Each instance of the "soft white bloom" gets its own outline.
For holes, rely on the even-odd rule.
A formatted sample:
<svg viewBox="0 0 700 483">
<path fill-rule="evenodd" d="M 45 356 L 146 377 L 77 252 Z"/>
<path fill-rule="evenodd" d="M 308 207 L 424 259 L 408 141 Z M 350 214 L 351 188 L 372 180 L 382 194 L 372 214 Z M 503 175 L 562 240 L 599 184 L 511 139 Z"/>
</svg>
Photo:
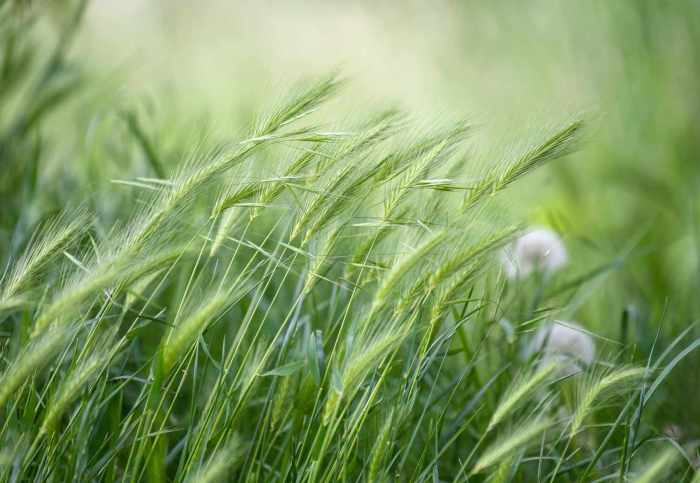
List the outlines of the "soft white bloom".
<svg viewBox="0 0 700 483">
<path fill-rule="evenodd" d="M 542 351 L 544 363 L 555 360 L 562 360 L 563 364 L 562 372 L 568 375 L 581 371 L 583 367 L 591 364 L 595 360 L 596 349 L 594 340 L 580 325 L 567 321 L 554 321 L 541 327 L 534 336 L 529 353 Z"/>
<path fill-rule="evenodd" d="M 505 249 L 502 255 L 502 264 L 507 277 L 511 279 L 527 276 L 534 271 L 540 271 L 546 274 L 552 273 L 566 264 L 568 260 L 566 248 L 560 237 L 554 231 L 544 228 L 533 228 L 521 236 L 509 247 Z"/>
</svg>

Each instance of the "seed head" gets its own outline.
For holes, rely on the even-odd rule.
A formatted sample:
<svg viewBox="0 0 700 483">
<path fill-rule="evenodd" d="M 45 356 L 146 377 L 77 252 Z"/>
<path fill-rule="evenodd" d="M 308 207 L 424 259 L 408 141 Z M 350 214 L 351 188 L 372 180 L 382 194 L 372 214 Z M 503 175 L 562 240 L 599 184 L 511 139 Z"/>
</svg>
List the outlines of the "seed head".
<svg viewBox="0 0 700 483">
<path fill-rule="evenodd" d="M 542 351 L 544 364 L 561 358 L 565 363 L 563 372 L 569 375 L 580 371 L 594 361 L 596 350 L 594 339 L 579 325 L 568 321 L 555 321 L 540 328 L 533 339 L 531 353 Z"/>
<path fill-rule="evenodd" d="M 546 228 L 533 228 L 524 234 L 502 252 L 502 264 L 507 277 L 511 279 L 526 277 L 534 271 L 539 271 L 545 274 L 551 274 L 566 264 L 568 260 L 566 248 L 558 234 Z"/>
</svg>

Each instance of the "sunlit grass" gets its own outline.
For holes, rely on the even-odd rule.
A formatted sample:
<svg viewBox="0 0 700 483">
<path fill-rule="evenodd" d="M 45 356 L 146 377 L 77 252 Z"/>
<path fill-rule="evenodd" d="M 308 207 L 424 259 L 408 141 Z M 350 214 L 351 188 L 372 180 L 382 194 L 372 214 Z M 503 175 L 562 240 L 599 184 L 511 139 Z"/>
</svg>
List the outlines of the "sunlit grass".
<svg viewBox="0 0 700 483">
<path fill-rule="evenodd" d="M 600 133 L 586 129 L 593 119 L 576 117 L 541 129 L 490 163 L 477 163 L 472 140 L 481 135 L 477 126 L 458 120 L 423 121 L 395 109 L 368 108 L 361 115 L 338 119 L 323 108 L 344 94 L 345 80 L 335 74 L 297 84 L 286 93 L 260 92 L 259 114 L 224 140 L 209 134 L 196 142 L 184 131 L 177 150 L 167 151 L 150 137 L 136 113 L 112 106 L 123 128 L 120 148 L 138 155 L 132 167 L 119 173 L 99 162 L 114 155 L 114 133 L 91 132 L 89 147 L 74 146 L 75 163 L 51 185 L 38 177 L 44 158 L 61 139 L 39 134 L 78 92 L 78 81 L 88 83 L 67 53 L 84 5 L 79 4 L 47 57 L 37 46 L 49 41 L 29 28 L 34 9 L 12 18 L 20 6 L 1 4 L 2 96 L 20 108 L 0 112 L 0 162 L 8 176 L 2 183 L 2 267 L 0 282 L 0 480 L 5 481 L 487 481 L 693 480 L 698 459 L 693 434 L 663 436 L 664 426 L 689 422 L 682 413 L 672 422 L 662 408 L 671 373 L 691 373 L 683 364 L 699 345 L 692 319 L 667 333 L 661 317 L 650 348 L 632 331 L 633 309 L 591 322 L 580 307 L 605 300 L 592 295 L 638 254 L 638 240 L 621 240 L 615 259 L 588 264 L 587 245 L 602 244 L 600 240 L 577 240 L 556 224 L 533 232 L 525 219 L 513 224 L 501 201 L 531 173 L 576 153 Z M 81 138 L 83 123 L 59 126 L 66 139 Z M 552 330 L 574 315 L 578 323 L 559 331 Z M 658 292 L 654 301 L 674 296 Z"/>
</svg>

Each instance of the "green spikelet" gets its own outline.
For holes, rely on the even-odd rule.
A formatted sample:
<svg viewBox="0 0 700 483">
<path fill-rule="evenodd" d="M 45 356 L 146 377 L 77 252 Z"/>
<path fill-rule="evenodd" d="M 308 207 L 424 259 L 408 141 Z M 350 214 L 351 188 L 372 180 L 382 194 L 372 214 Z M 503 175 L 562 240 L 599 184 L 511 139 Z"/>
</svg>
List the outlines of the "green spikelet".
<svg viewBox="0 0 700 483">
<path fill-rule="evenodd" d="M 378 477 L 387 469 L 383 467 L 387 459 L 387 455 L 391 441 L 391 436 L 393 428 L 394 416 L 393 411 L 390 412 L 380 430 L 372 450 L 371 458 L 368 473 L 368 481 L 373 482 L 382 480 Z"/>
<path fill-rule="evenodd" d="M 679 454 L 677 448 L 669 448 L 665 450 L 658 456 L 634 479 L 635 483 L 654 483 L 664 481 L 669 481 L 666 477 L 673 468 L 674 464 L 679 458 Z"/>
<path fill-rule="evenodd" d="M 555 373 L 558 367 L 557 363 L 550 363 L 541 367 L 535 371 L 519 378 L 508 390 L 494 412 L 489 423 L 487 431 L 491 431 L 494 427 L 504 420 L 518 408 L 526 398 L 530 395 Z"/>
<path fill-rule="evenodd" d="M 242 455 L 242 449 L 239 436 L 235 435 L 222 447 L 218 450 L 190 477 L 185 480 L 189 483 L 217 483 L 231 480 L 230 472 L 239 462 Z"/>
<path fill-rule="evenodd" d="M 36 372 L 48 364 L 56 353 L 65 347 L 73 330 L 65 325 L 47 331 L 34 342 L 27 347 L 10 365 L 0 377 L 0 407 L 2 407 L 15 392 L 19 388 Z"/>
<path fill-rule="evenodd" d="M 176 326 L 165 339 L 161 349 L 161 357 L 163 373 L 168 374 L 173 367 L 178 358 L 183 355 L 196 340 L 199 335 L 212 320 L 216 319 L 227 306 L 229 302 L 229 296 L 225 293 L 211 295 L 201 306 L 196 309 Z"/>
<path fill-rule="evenodd" d="M 644 368 L 629 367 L 616 370 L 602 377 L 588 381 L 583 388 L 571 423 L 570 434 L 572 438 L 580 429 L 586 417 L 593 411 L 595 402 L 616 389 L 624 388 L 626 384 L 639 379 L 645 375 L 646 371 Z"/>
<path fill-rule="evenodd" d="M 512 433 L 506 437 L 495 442 L 484 452 L 472 469 L 471 474 L 479 473 L 489 467 L 499 463 L 502 459 L 508 457 L 515 451 L 531 443 L 546 430 L 552 425 L 547 419 L 533 421 L 520 426 Z"/>
<path fill-rule="evenodd" d="M 115 352 L 118 348 L 114 350 L 97 353 L 82 363 L 70 374 L 68 378 L 62 381 L 57 393 L 50 401 L 48 405 L 45 417 L 40 428 L 40 433 L 43 434 L 54 431 L 60 418 L 64 414 L 68 407 L 81 393 L 81 389 L 93 379 L 95 375 L 104 370 Z"/>
</svg>

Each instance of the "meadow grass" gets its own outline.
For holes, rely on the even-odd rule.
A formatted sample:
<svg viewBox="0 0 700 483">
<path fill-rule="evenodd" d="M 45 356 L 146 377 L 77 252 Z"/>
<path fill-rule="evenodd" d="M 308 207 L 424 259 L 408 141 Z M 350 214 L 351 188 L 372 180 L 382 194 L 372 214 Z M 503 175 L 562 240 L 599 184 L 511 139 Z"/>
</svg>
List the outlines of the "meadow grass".
<svg viewBox="0 0 700 483">
<path fill-rule="evenodd" d="M 462 120 L 422 123 L 392 108 L 337 122 L 324 108 L 342 93 L 345 81 L 336 74 L 300 83 L 274 102 L 266 101 L 238 137 L 191 139 L 184 135 L 179 151 L 167 154 L 151 137 L 135 113 L 118 112 L 129 145 L 139 154 L 135 169 L 112 178 L 108 167 L 94 169 L 77 147 L 74 171 L 103 176 L 94 186 L 69 179 L 52 194 L 61 201 L 40 194 L 42 162 L 59 140 L 83 136 L 79 122 L 61 126 L 56 135 L 38 136 L 67 106 L 81 79 L 67 53 L 86 3 L 79 2 L 47 57 L 37 46 L 47 38 L 33 35 L 33 16 L 9 2 L 1 4 L 2 100 L 15 107 L 0 113 L 0 168 L 9 174 L 0 185 L 3 271 L 0 280 L 0 481 L 595 481 L 697 481 L 697 443 L 664 434 L 664 425 L 683 424 L 687 419 L 669 420 L 660 408 L 669 376 L 700 345 L 691 326 L 655 344 L 645 353 L 623 335 L 613 338 L 586 333 L 598 347 L 596 359 L 562 372 L 573 361 L 552 357 L 550 340 L 532 350 L 538 329 L 558 317 L 572 315 L 600 279 L 620 267 L 619 263 L 581 272 L 565 266 L 551 276 L 535 271 L 527 277 L 508 279 L 501 264 L 504 249 L 526 231 L 526 223 L 510 223 L 499 201 L 524 176 L 581 148 L 589 120 L 576 117 L 543 131 L 492 163 L 478 163 L 468 142 L 479 130 Z M 111 147 L 108 134 L 91 148 L 107 157 Z"/>
</svg>

